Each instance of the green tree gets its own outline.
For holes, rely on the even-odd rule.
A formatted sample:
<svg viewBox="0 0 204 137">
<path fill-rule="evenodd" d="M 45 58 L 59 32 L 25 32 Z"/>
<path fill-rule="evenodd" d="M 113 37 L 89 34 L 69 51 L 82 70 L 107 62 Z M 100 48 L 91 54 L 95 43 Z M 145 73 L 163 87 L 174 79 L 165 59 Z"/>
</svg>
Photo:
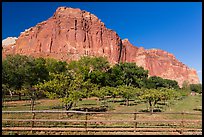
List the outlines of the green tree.
<svg viewBox="0 0 204 137">
<path fill-rule="evenodd" d="M 57 73 L 59 74 L 53 73 L 49 73 L 50 75 L 50 79 L 49 81 L 45 81 L 42 83 L 36 85 L 35 87 L 38 89 L 43 90 L 48 97 L 52 99 L 56 98 L 61 100 L 64 104 L 66 110 L 69 110 L 72 106 L 74 102 L 75 101 L 80 98 L 81 94 L 80 90 L 78 90 L 78 86 L 79 86 L 77 81 L 73 77 L 70 73 Z"/>
<path fill-rule="evenodd" d="M 21 100 L 21 90 L 23 86 L 27 81 L 28 83 L 29 76 L 30 78 L 30 73 L 29 69 L 32 65 L 34 58 L 22 55 L 18 55 L 19 54 L 15 55 L 8 55 L 2 62 L 2 66 L 3 74 L 2 79 L 4 84 L 8 84 L 9 88 L 13 88 L 17 92 L 19 96 L 19 100 Z"/>
<path fill-rule="evenodd" d="M 156 89 L 161 87 L 165 87 L 164 79 L 160 78 L 162 77 L 154 76 L 150 76 L 146 82 L 146 88 L 150 88 L 148 89 L 152 88 Z"/>
<path fill-rule="evenodd" d="M 2 85 L 2 93 L 1 91 L 2 99 L 2 106 L 4 106 L 4 102 L 5 96 L 9 94 L 9 90 L 10 90 L 8 86 L 9 85 L 3 84 Z"/>
<path fill-rule="evenodd" d="M 38 98 L 44 97 L 46 95 L 42 92 L 40 92 L 34 88 L 34 84 L 35 85 L 46 80 L 48 80 L 49 73 L 47 69 L 46 68 L 45 63 L 46 63 L 45 59 L 40 57 L 41 58 L 36 58 L 31 62 L 29 64 L 25 69 L 27 73 L 26 74 L 26 78 L 23 86 L 21 92 L 23 93 L 31 99 L 31 110 L 34 110 L 34 106 L 35 102 Z"/>
<path fill-rule="evenodd" d="M 159 90 L 161 94 L 161 100 L 165 101 L 164 102 L 165 105 L 166 103 L 166 101 L 170 100 L 168 101 L 176 99 L 179 95 L 176 90 L 167 88 L 160 88 Z"/>
<path fill-rule="evenodd" d="M 45 60 L 45 65 L 48 72 L 53 73 L 58 73 L 65 72 L 67 70 L 67 66 L 68 64 L 64 61 L 59 61 L 53 58 L 48 58 L 46 59 Z"/>
<path fill-rule="evenodd" d="M 142 89 L 143 91 L 141 95 L 142 96 L 139 96 L 140 99 L 145 100 L 149 103 L 150 111 L 150 112 L 154 112 L 153 111 L 155 107 L 158 102 L 163 100 L 164 101 L 171 100 L 176 98 L 180 95 L 178 95 L 176 90 L 167 88 L 152 89 L 148 89 L 144 88 Z"/>
<path fill-rule="evenodd" d="M 138 88 L 136 88 L 132 86 L 121 85 L 117 87 L 119 91 L 119 95 L 120 95 L 126 100 L 126 104 L 128 107 L 129 104 L 129 100 L 131 99 L 135 99 L 138 95 L 139 97 L 139 92 Z"/>
<path fill-rule="evenodd" d="M 149 78 L 145 80 L 145 87 L 150 89 L 151 88 L 157 89 L 159 88 L 163 88 L 161 87 L 166 88 L 170 88 L 177 89 L 179 88 L 178 83 L 177 81 L 168 79 L 164 79 L 160 77 L 156 76 L 150 76 Z"/>
<path fill-rule="evenodd" d="M 56 98 L 60 100 L 64 105 L 66 110 L 70 110 L 72 108 L 73 104 L 80 100 L 80 99 L 84 97 L 88 97 L 92 94 L 91 93 L 95 87 L 96 86 L 88 81 L 83 81 L 83 76 L 75 73 L 74 72 L 70 72 L 66 71 L 68 72 L 59 73 L 55 74 L 56 73 L 50 73 L 50 79 L 49 81 L 45 81 L 42 83 L 36 85 L 35 87 L 41 90 L 45 91 L 45 93 L 48 97 L 52 99 Z"/>
<path fill-rule="evenodd" d="M 108 93 L 109 97 L 110 95 L 112 99 L 113 97 L 113 104 L 115 102 L 115 98 L 120 95 L 120 90 L 116 87 L 111 87 L 107 86 Z"/>
<path fill-rule="evenodd" d="M 113 87 L 105 86 L 103 87 L 102 87 L 98 90 L 96 90 L 94 96 L 99 97 L 100 100 L 105 100 L 105 97 L 108 96 L 112 98 L 113 98 L 113 103 L 117 95 L 118 97 L 119 95 L 119 91 L 117 87 Z"/>
<path fill-rule="evenodd" d="M 182 88 L 180 88 L 188 94 L 190 94 L 191 91 L 189 82 L 185 80 L 182 85 Z"/>
<path fill-rule="evenodd" d="M 164 79 L 165 87 L 171 89 L 169 88 L 174 89 L 178 89 L 179 87 L 178 82 L 174 80 L 166 79 Z"/>
<path fill-rule="evenodd" d="M 82 57 L 81 59 L 77 61 L 73 61 L 68 64 L 68 69 L 75 72 L 76 73 L 81 74 L 83 76 L 83 80 L 85 81 L 89 79 L 91 80 L 91 82 L 96 84 L 102 87 L 103 86 L 107 85 L 106 84 L 107 75 L 105 73 L 110 67 L 110 65 L 106 58 L 100 57 L 91 57 L 85 56 L 87 57 Z"/>
<path fill-rule="evenodd" d="M 40 57 L 39 58 L 35 58 L 33 65 L 33 68 L 31 70 L 32 75 L 30 81 L 31 81 L 35 82 L 30 85 L 35 85 L 40 82 L 43 82 L 44 80 L 48 80 L 49 72 L 49 71 L 46 66 L 46 60 L 44 58 Z"/>
<path fill-rule="evenodd" d="M 149 103 L 150 108 L 150 112 L 153 112 L 154 108 L 158 101 L 160 101 L 162 97 L 161 94 L 161 92 L 156 89 L 143 89 L 143 93 L 140 97 L 140 99 L 145 100 Z"/>
<path fill-rule="evenodd" d="M 104 102 L 104 106 L 106 101 L 105 100 L 107 95 L 108 97 L 109 93 L 108 87 L 102 87 L 94 90 L 92 95 L 99 98 L 99 101 L 103 102 L 102 101 Z"/>
<path fill-rule="evenodd" d="M 111 86 L 116 87 L 120 85 L 124 85 L 138 87 L 142 87 L 144 85 L 144 81 L 148 76 L 148 71 L 143 69 L 142 67 L 138 67 L 135 63 L 121 63 L 116 65 L 115 65 L 110 69 L 109 69 L 107 73 L 108 73 L 108 85 Z"/>
<path fill-rule="evenodd" d="M 202 93 L 202 84 L 190 84 L 190 87 L 191 91 L 197 92 L 198 93 Z"/>
</svg>

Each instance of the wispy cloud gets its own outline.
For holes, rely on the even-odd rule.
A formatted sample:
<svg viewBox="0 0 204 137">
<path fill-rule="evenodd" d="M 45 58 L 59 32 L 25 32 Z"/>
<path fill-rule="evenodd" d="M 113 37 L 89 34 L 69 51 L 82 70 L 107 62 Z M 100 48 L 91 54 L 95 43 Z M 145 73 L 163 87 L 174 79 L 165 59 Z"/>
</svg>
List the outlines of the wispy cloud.
<svg viewBox="0 0 204 137">
<path fill-rule="evenodd" d="M 202 70 L 198 70 L 197 73 L 202 73 Z"/>
</svg>

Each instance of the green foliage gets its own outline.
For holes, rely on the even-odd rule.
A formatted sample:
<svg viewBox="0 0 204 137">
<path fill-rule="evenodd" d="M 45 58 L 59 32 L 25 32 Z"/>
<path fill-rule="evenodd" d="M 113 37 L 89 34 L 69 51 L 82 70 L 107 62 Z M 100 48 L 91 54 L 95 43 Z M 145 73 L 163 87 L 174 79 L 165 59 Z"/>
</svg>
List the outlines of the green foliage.
<svg viewBox="0 0 204 137">
<path fill-rule="evenodd" d="M 36 81 L 38 82 L 36 83 L 41 82 L 44 80 L 48 80 L 49 71 L 46 67 L 46 60 L 44 58 L 40 57 L 41 58 L 35 58 L 34 62 L 33 66 L 34 64 L 34 69 L 32 71 L 35 75 L 35 80 L 36 78 L 35 82 Z"/>
<path fill-rule="evenodd" d="M 188 81 L 184 81 L 182 85 L 182 90 L 183 90 L 190 93 L 191 92 L 190 85 Z"/>
<path fill-rule="evenodd" d="M 55 59 L 51 58 L 47 58 L 45 61 L 45 65 L 48 72 L 53 73 L 58 73 L 65 72 L 67 69 L 67 63 L 64 61 L 58 61 Z"/>
<path fill-rule="evenodd" d="M 45 67 L 45 61 L 43 58 L 39 58 L 33 59 L 35 58 L 28 56 L 20 55 L 16 54 L 18 55 L 9 55 L 3 60 L 2 65 L 3 74 L 2 79 L 4 84 L 7 84 L 10 89 L 14 89 L 12 90 L 16 92 L 15 93 L 19 94 L 19 99 L 21 99 L 21 94 L 23 93 L 31 97 L 30 95 L 31 92 L 33 94 L 30 90 L 32 87 L 33 86 L 40 82 L 44 81 L 42 80 L 47 80 L 48 74 L 48 72 L 46 68 Z M 34 97 L 34 96 L 32 97 L 33 99 Z"/>
<path fill-rule="evenodd" d="M 3 84 L 2 85 L 2 90 L 1 94 L 2 98 L 2 106 L 4 106 L 3 103 L 5 98 L 6 97 L 4 96 L 9 94 L 9 90 L 10 90 L 8 86 L 9 85 Z"/>
<path fill-rule="evenodd" d="M 93 92 L 98 89 L 98 85 L 93 83 L 92 84 L 90 79 L 86 81 L 80 81 L 82 82 L 78 84 L 81 84 L 81 92 L 83 93 L 82 96 L 84 98 L 88 98 L 93 96 L 95 94 Z"/>
<path fill-rule="evenodd" d="M 108 73 L 108 85 L 111 86 L 115 87 L 121 85 L 125 85 L 138 87 L 142 87 L 144 83 L 143 82 L 148 76 L 148 71 L 143 69 L 142 67 L 138 67 L 135 63 L 121 63 L 116 65 L 115 65 L 110 69 L 109 69 L 107 73 Z"/>
<path fill-rule="evenodd" d="M 21 88 L 25 85 L 27 85 L 32 86 L 47 79 L 48 73 L 48 72 L 45 67 L 45 60 L 42 58 L 38 58 L 34 59 L 33 57 L 23 56 L 25 55 L 20 55 L 16 54 L 18 55 L 8 55 L 6 59 L 3 60 L 2 65 L 2 69 L 3 73 L 2 77 L 3 83 L 8 84 L 10 88 L 11 87 L 17 90 L 23 89 Z"/>
<path fill-rule="evenodd" d="M 77 101 L 83 97 L 89 97 L 90 93 L 92 90 L 92 88 L 95 88 L 95 85 L 94 85 L 88 81 L 83 82 L 83 77 L 80 75 L 74 73 L 66 72 L 65 73 L 61 73 L 57 74 L 53 73 L 50 73 L 50 79 L 49 81 L 45 81 L 42 83 L 36 85 L 35 87 L 39 89 L 44 90 L 47 96 L 52 99 L 55 98 L 59 99 L 64 103 L 67 110 L 69 110 L 72 106 L 73 105 L 69 105 Z"/>
<path fill-rule="evenodd" d="M 94 96 L 99 97 L 102 101 L 107 96 L 114 98 L 120 96 L 126 100 L 127 106 L 130 99 L 138 99 L 146 100 L 153 109 L 157 102 L 163 100 L 170 100 L 182 96 L 186 95 L 186 88 L 190 88 L 190 86 L 184 84 L 183 88 L 179 90 L 177 81 L 172 80 L 164 79 L 160 77 L 153 76 L 148 78 L 148 71 L 143 69 L 142 67 L 138 67 L 135 63 L 122 63 L 114 65 L 111 67 L 106 58 L 100 57 L 83 57 L 77 61 L 73 61 L 68 64 L 66 62 L 60 61 L 53 59 L 34 58 L 26 56 L 18 55 L 11 55 L 2 61 L 2 86 L 3 94 L 8 94 L 8 90 L 11 94 L 11 89 L 13 89 L 18 93 L 23 93 L 30 97 L 33 101 L 34 100 L 41 96 L 45 95 L 52 99 L 56 98 L 61 100 L 64 104 L 68 111 L 72 106 L 72 104 L 78 101 L 83 98 L 88 98 Z M 198 85 L 191 85 L 191 89 L 196 92 L 200 90 Z M 176 89 L 177 91 L 173 90 Z"/>
<path fill-rule="evenodd" d="M 21 55 L 8 55 L 2 62 L 2 72 L 3 70 L 2 81 L 3 79 L 2 83 L 7 84 L 10 86 L 8 87 L 12 87 L 18 90 L 22 88 L 23 84 L 28 81 L 30 74 L 30 69 L 32 66 L 33 59 L 34 58 Z"/>
<path fill-rule="evenodd" d="M 190 84 L 190 88 L 192 92 L 193 91 L 197 93 L 202 93 L 202 84 Z"/>
<path fill-rule="evenodd" d="M 168 88 L 177 89 L 179 88 L 178 82 L 174 80 L 167 79 L 163 79 L 165 80 L 165 84 L 166 86 L 164 87 Z"/>
<path fill-rule="evenodd" d="M 102 87 L 106 85 L 106 82 L 107 76 L 105 72 L 110 68 L 110 65 L 106 58 L 100 57 L 90 57 L 86 56 L 88 57 L 83 57 L 78 61 L 73 61 L 68 64 L 68 69 L 75 72 L 75 73 L 80 74 L 83 76 L 83 80 L 85 81 L 89 79 L 90 79 L 90 82 L 94 83 Z"/>
<path fill-rule="evenodd" d="M 175 90 L 166 88 L 162 88 L 158 89 L 143 89 L 143 93 L 138 97 L 142 100 L 146 100 L 149 104 L 150 108 L 150 110 L 152 113 L 155 106 L 158 102 L 158 101 L 167 100 L 173 99 L 177 97 L 179 95 L 174 93 L 176 93 L 176 91 Z"/>
<path fill-rule="evenodd" d="M 63 73 L 57 74 L 53 73 L 49 73 L 50 75 L 50 79 L 49 81 L 45 81 L 42 83 L 36 85 L 35 87 L 41 90 L 44 90 L 46 95 L 50 98 L 52 99 L 57 98 L 63 98 L 63 100 L 62 100 L 65 104 L 71 100 L 73 100 L 69 97 L 73 95 L 70 94 L 74 94 L 73 91 L 72 89 L 71 91 L 71 85 L 74 85 L 71 83 L 73 78 L 72 77 L 69 73 Z"/>
<path fill-rule="evenodd" d="M 165 101 L 173 99 L 176 99 L 179 95 L 176 90 L 171 89 L 167 88 L 160 88 L 159 90 L 160 92 L 161 100 L 165 100 Z"/>
<path fill-rule="evenodd" d="M 94 90 L 93 96 L 95 96 L 99 98 L 100 100 L 104 100 L 105 96 L 108 96 L 109 94 L 109 87 L 102 87 L 99 89 Z"/>
<path fill-rule="evenodd" d="M 9 89 L 8 85 L 4 84 L 2 84 L 2 97 L 4 97 L 4 96 L 9 94 Z"/>
<path fill-rule="evenodd" d="M 153 76 L 149 77 L 149 78 L 145 80 L 145 87 L 148 88 L 152 88 L 157 89 L 162 87 L 166 88 L 170 88 L 177 89 L 179 88 L 178 83 L 178 82 L 174 80 L 164 79 L 160 77 L 156 76 Z"/>
<path fill-rule="evenodd" d="M 131 86 L 121 85 L 117 87 L 118 93 L 119 95 L 123 97 L 126 101 L 126 105 L 129 105 L 129 100 L 131 99 L 135 99 L 139 98 L 139 97 L 141 93 L 141 89 Z"/>
</svg>

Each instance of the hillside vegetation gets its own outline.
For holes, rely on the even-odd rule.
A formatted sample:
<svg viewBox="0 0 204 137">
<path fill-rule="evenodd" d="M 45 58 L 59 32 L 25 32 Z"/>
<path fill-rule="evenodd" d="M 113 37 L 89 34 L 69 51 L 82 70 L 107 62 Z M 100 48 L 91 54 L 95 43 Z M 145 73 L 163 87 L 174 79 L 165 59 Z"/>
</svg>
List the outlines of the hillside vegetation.
<svg viewBox="0 0 204 137">
<path fill-rule="evenodd" d="M 107 104 L 111 98 L 112 102 L 117 102 L 118 97 L 123 100 L 124 105 L 130 106 L 132 102 L 136 103 L 145 102 L 148 106 L 146 111 L 161 111 L 154 108 L 162 102 L 165 104 L 181 99 L 188 95 L 193 91 L 197 93 L 201 93 L 201 85 L 189 84 L 185 82 L 182 88 L 179 88 L 178 83 L 173 80 L 165 79 L 156 76 L 148 77 L 148 71 L 140 67 L 133 63 L 121 63 L 111 66 L 105 57 L 83 57 L 79 60 L 68 63 L 49 58 L 46 59 L 42 58 L 34 58 L 29 56 L 19 55 L 10 55 L 2 61 L 2 93 L 3 101 L 8 100 L 8 96 L 11 100 L 14 96 L 18 95 L 18 100 L 22 100 L 24 96 L 31 101 L 30 109 L 34 110 L 35 101 L 42 98 L 59 99 L 62 103 L 64 108 L 68 111 L 85 99 L 94 97 L 98 98 L 98 104 L 105 109 L 111 109 Z"/>
</svg>

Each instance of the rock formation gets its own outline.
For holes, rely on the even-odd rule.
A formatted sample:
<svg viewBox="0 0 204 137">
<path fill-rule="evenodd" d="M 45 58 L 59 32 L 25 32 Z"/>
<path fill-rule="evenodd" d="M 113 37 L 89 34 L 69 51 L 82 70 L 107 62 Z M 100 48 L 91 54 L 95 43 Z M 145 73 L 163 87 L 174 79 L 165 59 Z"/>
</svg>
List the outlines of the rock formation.
<svg viewBox="0 0 204 137">
<path fill-rule="evenodd" d="M 123 45 L 122 56 L 122 61 L 125 62 L 135 62 L 138 66 L 142 66 L 144 69 L 149 70 L 149 75 L 152 76 L 159 76 L 163 78 L 175 80 L 178 82 L 179 86 L 183 86 L 182 85 L 185 80 L 192 84 L 195 84 L 200 83 L 197 75 L 196 70 L 188 68 L 186 65 L 176 59 L 174 55 L 162 50 L 158 49 L 150 49 L 146 50 L 142 47 L 138 48 L 134 46 L 126 39 L 122 41 Z"/>
<path fill-rule="evenodd" d="M 146 50 L 142 47 L 138 48 L 138 47 L 132 45 L 127 39 L 121 40 L 117 33 L 114 31 L 106 28 L 103 22 L 102 22 L 94 15 L 88 12 L 77 9 L 70 8 L 66 7 L 59 7 L 56 11 L 53 16 L 46 21 L 39 23 L 35 26 L 28 29 L 21 33 L 16 42 L 12 42 L 6 46 L 3 46 L 3 58 L 8 54 L 17 54 L 30 55 L 36 57 L 51 57 L 59 60 L 63 60 L 69 62 L 72 60 L 78 60 L 82 56 L 101 56 L 106 57 L 111 64 L 115 64 L 119 61 L 126 62 L 134 62 L 138 65 L 143 67 L 149 71 L 150 76 L 156 75 L 165 78 L 172 79 L 178 81 L 179 85 L 182 85 L 183 81 L 186 80 L 190 83 L 199 83 L 198 77 L 195 70 L 190 69 L 185 65 L 175 59 L 173 55 L 162 50 L 156 50 L 154 49 Z M 2 40 L 2 44 L 4 43 Z"/>
<path fill-rule="evenodd" d="M 16 37 L 9 37 L 3 40 L 2 41 L 2 46 L 7 46 L 8 45 L 15 44 L 17 39 Z"/>
<path fill-rule="evenodd" d="M 72 60 L 76 60 L 83 56 L 106 56 L 111 63 L 116 63 L 118 58 L 119 50 L 119 44 L 121 43 L 121 39 L 119 37 L 115 32 L 111 30 L 106 28 L 104 24 L 94 15 L 88 12 L 77 9 L 63 7 L 59 7 L 56 11 L 53 16 L 46 21 L 40 23 L 35 26 L 28 29 L 21 33 L 16 42 L 16 46 L 9 52 L 30 55 L 34 56 L 53 57 L 57 59 L 68 61 Z"/>
</svg>

